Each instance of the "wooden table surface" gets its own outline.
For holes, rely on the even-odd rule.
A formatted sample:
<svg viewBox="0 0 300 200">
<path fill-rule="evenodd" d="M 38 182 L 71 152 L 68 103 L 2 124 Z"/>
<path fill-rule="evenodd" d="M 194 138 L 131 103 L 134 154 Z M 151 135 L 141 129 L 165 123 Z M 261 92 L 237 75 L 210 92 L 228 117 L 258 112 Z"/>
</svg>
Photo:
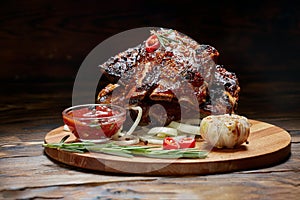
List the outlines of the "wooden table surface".
<svg viewBox="0 0 300 200">
<path fill-rule="evenodd" d="M 207 1 L 199 6 L 190 7 L 190 2 L 183 5 L 179 0 L 171 4 L 164 1 L 158 5 L 154 2 L 133 1 L 120 3 L 118 8 L 112 0 L 106 5 L 92 1 L 88 4 L 83 1 L 68 1 L 56 3 L 52 1 L 30 1 L 10 1 L 2 2 L 0 8 L 0 72 L 1 84 L 0 113 L 0 199 L 231 199 L 297 199 L 300 195 L 300 110 L 299 51 L 300 43 L 299 16 L 297 7 L 284 1 L 261 1 L 244 4 L 228 3 L 212 4 Z M 239 76 L 242 91 L 239 102 L 238 113 L 249 118 L 273 124 L 287 130 L 292 137 L 291 156 L 286 161 L 267 168 L 213 175 L 173 177 L 111 174 L 84 170 L 61 164 L 47 157 L 42 146 L 45 135 L 51 130 L 62 125 L 61 111 L 72 104 L 72 89 L 77 70 L 87 53 L 103 40 L 121 31 L 142 26 L 159 26 L 177 29 L 198 40 L 216 47 L 220 52 L 222 62 L 230 71 L 234 71 Z M 183 14 L 181 10 L 190 11 Z"/>
<path fill-rule="evenodd" d="M 240 108 L 240 112 L 245 113 L 250 117 L 280 126 L 289 132 L 292 137 L 291 156 L 286 162 L 267 168 L 223 174 L 200 176 L 166 177 L 131 175 L 125 175 L 86 171 L 58 163 L 48 158 L 43 152 L 42 143 L 47 132 L 63 124 L 60 113 L 63 108 L 69 106 L 72 86 L 72 82 L 57 82 L 55 83 L 47 83 L 7 84 L 11 88 L 6 90 L 4 102 L 1 106 L 0 165 L 1 178 L 0 187 L 0 198 L 25 199 L 41 198 L 50 199 L 70 198 L 89 199 L 117 199 L 121 198 L 130 199 L 151 199 L 155 198 L 170 199 L 198 199 L 202 198 L 209 199 L 274 199 L 278 198 L 293 199 L 300 194 L 299 186 L 300 182 L 299 168 L 300 164 L 300 140 L 299 105 L 291 103 L 294 108 L 289 110 L 277 112 L 276 108 L 268 109 L 264 103 L 275 97 L 267 96 L 263 97 L 259 100 L 243 97 L 240 102 L 244 102 Z M 294 101 L 300 98 L 299 88 L 296 94 L 290 95 L 289 99 Z M 249 85 L 248 91 L 258 91 L 257 84 Z M 280 94 L 288 97 L 283 89 Z M 264 113 L 259 109 L 266 107 Z"/>
</svg>

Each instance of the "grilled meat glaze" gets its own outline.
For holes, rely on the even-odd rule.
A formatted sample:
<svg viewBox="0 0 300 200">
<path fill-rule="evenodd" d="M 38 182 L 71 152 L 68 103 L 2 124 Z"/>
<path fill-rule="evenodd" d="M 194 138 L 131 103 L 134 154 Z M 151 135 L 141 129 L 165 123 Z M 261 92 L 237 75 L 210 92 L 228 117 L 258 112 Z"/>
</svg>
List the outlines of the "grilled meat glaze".
<svg viewBox="0 0 300 200">
<path fill-rule="evenodd" d="M 202 118 L 211 114 L 216 114 L 233 113 L 237 108 L 237 104 L 240 89 L 237 77 L 234 73 L 228 71 L 221 65 L 216 64 L 218 59 L 219 53 L 215 48 L 209 45 L 200 44 L 188 37 L 174 30 L 166 29 L 160 29 L 150 33 L 156 35 L 160 43 L 159 47 L 152 52 L 148 52 L 146 46 L 146 41 L 139 45 L 118 54 L 99 66 L 102 73 L 98 86 L 98 90 L 96 98 L 96 103 L 112 103 L 126 107 L 133 106 L 141 106 L 143 110 L 143 116 L 140 125 L 146 125 L 150 123 L 156 123 L 166 125 L 172 121 L 179 121 L 183 118 Z M 137 113 L 131 112 L 131 117 L 135 118 Z"/>
</svg>

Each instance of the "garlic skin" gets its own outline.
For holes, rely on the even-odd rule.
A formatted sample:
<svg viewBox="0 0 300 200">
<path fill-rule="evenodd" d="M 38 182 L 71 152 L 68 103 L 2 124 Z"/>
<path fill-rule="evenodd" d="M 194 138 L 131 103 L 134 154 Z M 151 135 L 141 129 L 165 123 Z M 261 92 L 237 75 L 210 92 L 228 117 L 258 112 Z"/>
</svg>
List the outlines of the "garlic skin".
<svg viewBox="0 0 300 200">
<path fill-rule="evenodd" d="M 228 113 L 223 115 L 213 115 L 205 117 L 201 122 L 200 127 L 200 133 L 203 139 L 211 145 L 218 148 L 233 148 L 237 147 L 246 142 L 249 136 L 250 132 L 250 127 L 251 125 L 246 117 L 233 114 L 229 115 Z"/>
</svg>

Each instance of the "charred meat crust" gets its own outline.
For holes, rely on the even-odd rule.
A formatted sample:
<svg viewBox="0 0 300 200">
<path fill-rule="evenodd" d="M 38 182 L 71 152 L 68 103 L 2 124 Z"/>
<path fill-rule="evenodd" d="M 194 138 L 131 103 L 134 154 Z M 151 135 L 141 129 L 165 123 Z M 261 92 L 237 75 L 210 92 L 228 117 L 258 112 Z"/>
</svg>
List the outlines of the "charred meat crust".
<svg viewBox="0 0 300 200">
<path fill-rule="evenodd" d="M 147 124 L 156 120 L 149 117 L 149 109 L 152 105 L 159 104 L 167 111 L 166 124 L 173 120 L 178 120 L 182 117 L 181 106 L 187 110 L 195 108 L 195 104 L 198 104 L 199 111 L 197 116 L 189 116 L 201 118 L 212 113 L 233 113 L 236 109 L 240 89 L 237 77 L 234 73 L 227 71 L 223 65 L 216 65 L 219 53 L 215 48 L 209 45 L 200 45 L 188 37 L 173 31 L 169 36 L 178 40 L 180 42 L 171 42 L 167 45 L 162 46 L 154 52 L 148 53 L 145 49 L 145 43 L 129 49 L 111 58 L 100 66 L 102 75 L 99 82 L 96 103 L 112 103 L 127 107 L 131 105 L 137 105 L 143 107 L 143 116 L 141 124 Z M 156 33 L 166 34 L 167 30 L 161 29 Z M 160 116 L 159 111 L 152 116 Z M 135 116 L 135 112 L 131 113 L 133 119 Z"/>
</svg>

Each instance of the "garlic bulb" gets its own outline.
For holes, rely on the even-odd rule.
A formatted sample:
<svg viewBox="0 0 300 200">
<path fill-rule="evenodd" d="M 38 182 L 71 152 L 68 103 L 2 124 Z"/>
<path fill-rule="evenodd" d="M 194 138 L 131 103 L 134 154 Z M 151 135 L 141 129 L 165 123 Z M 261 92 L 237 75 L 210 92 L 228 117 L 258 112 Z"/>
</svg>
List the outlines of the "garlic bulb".
<svg viewBox="0 0 300 200">
<path fill-rule="evenodd" d="M 205 117 L 201 122 L 200 127 L 200 133 L 204 140 L 210 144 L 218 148 L 222 148 L 224 147 L 229 148 L 233 148 L 239 146 L 245 142 L 246 142 L 249 136 L 250 132 L 250 127 L 251 125 L 246 117 L 233 114 L 229 115 L 228 113 L 223 115 L 213 115 Z"/>
</svg>

